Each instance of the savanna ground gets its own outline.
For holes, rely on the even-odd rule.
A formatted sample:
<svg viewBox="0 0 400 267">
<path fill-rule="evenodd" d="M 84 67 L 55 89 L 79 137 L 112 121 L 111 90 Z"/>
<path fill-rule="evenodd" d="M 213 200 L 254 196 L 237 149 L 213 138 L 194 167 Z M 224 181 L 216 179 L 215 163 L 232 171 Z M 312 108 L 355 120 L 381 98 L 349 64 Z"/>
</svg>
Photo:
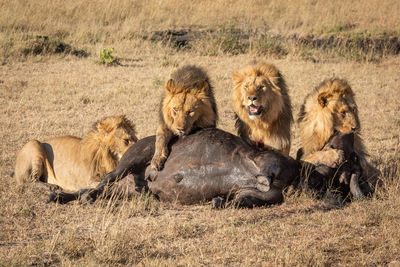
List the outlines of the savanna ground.
<svg viewBox="0 0 400 267">
<path fill-rule="evenodd" d="M 398 39 L 400 35 L 400 2 L 396 0 L 344 1 L 201 1 L 196 4 L 184 0 L 150 1 L 0 1 L 0 138 L 1 142 L 0 191 L 0 266 L 47 265 L 294 265 L 400 265 L 400 162 L 399 158 L 400 100 L 400 64 Z M 26 187 L 16 188 L 11 175 L 17 150 L 30 139 L 43 139 L 66 134 L 81 136 L 90 129 L 92 123 L 105 116 L 123 114 L 135 122 L 140 138 L 154 134 L 157 126 L 159 98 L 165 81 L 173 70 L 185 64 L 197 64 L 207 70 L 213 82 L 220 116 L 219 128 L 235 132 L 230 98 L 232 72 L 253 58 L 263 58 L 275 64 L 283 73 L 289 87 L 295 115 L 298 111 L 305 95 L 323 79 L 334 76 L 348 79 L 357 97 L 364 140 L 371 156 L 370 160 L 382 170 L 382 185 L 371 198 L 345 205 L 329 197 L 319 200 L 305 193 L 288 196 L 284 204 L 265 208 L 213 210 L 207 205 L 183 206 L 172 203 L 160 203 L 145 194 L 132 200 L 103 200 L 91 205 L 70 204 L 66 205 L 45 204 L 47 195 Z M 98 64 L 100 49 L 115 47 L 113 67 Z M 291 155 L 299 148 L 298 128 L 294 124 Z"/>
</svg>

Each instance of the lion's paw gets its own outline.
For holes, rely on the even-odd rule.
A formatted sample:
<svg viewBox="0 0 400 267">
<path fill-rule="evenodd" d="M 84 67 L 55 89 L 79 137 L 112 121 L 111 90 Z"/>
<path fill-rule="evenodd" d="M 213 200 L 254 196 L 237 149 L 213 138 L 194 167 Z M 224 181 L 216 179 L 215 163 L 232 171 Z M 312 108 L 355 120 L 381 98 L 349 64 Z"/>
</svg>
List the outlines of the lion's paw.
<svg viewBox="0 0 400 267">
<path fill-rule="evenodd" d="M 157 178 L 158 172 L 156 169 L 150 168 L 148 169 L 146 169 L 145 176 L 145 180 L 148 181 L 154 182 Z"/>
<path fill-rule="evenodd" d="M 343 150 L 332 149 L 328 151 L 325 152 L 327 153 L 325 158 L 324 159 L 324 164 L 332 168 L 337 168 L 345 161 L 345 157 L 344 152 Z"/>
<path fill-rule="evenodd" d="M 158 156 L 154 156 L 152 160 L 151 161 L 151 165 L 150 165 L 153 170 L 155 170 L 159 171 L 163 169 L 166 159 L 166 157 Z"/>
</svg>

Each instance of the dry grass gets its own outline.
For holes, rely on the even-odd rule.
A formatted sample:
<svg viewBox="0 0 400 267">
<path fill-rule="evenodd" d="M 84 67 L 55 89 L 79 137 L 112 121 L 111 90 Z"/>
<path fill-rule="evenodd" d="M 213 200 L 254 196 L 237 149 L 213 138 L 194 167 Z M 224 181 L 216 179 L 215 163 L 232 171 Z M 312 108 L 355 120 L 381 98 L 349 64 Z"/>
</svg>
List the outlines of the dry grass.
<svg viewBox="0 0 400 267">
<path fill-rule="evenodd" d="M 161 1 L 157 0 L 143 1 L 136 0 L 108 1 L 103 0 L 91 1 L 80 0 L 69 3 L 60 0 L 52 1 L 28 1 L 16 0 L 6 1 L 2 0 L 0 4 L 0 60 L 5 61 L 12 60 L 16 57 L 23 58 L 34 51 L 38 36 L 48 36 L 51 41 L 62 42 L 71 46 L 72 51 L 77 50 L 97 54 L 100 49 L 96 46 L 106 46 L 119 44 L 129 41 L 129 45 L 142 42 L 142 38 L 151 36 L 153 32 L 178 29 L 190 29 L 217 32 L 217 40 L 198 41 L 195 45 L 196 52 L 214 55 L 223 52 L 230 52 L 231 48 L 242 45 L 238 41 L 231 37 L 229 29 L 234 28 L 244 33 L 252 35 L 250 48 L 245 48 L 261 53 L 282 55 L 288 53 L 315 60 L 308 50 L 297 51 L 297 45 L 286 47 L 286 40 L 278 44 L 269 36 L 279 35 L 288 36 L 293 34 L 302 35 L 328 36 L 338 34 L 357 39 L 372 36 L 400 36 L 399 18 L 400 2 L 395 0 L 314 1 L 307 0 L 273 1 L 258 0 L 222 1 L 202 1 L 195 4 L 191 1 L 179 0 Z M 344 49 L 345 57 L 359 59 L 359 56 L 350 55 L 358 52 Z M 267 35 L 267 40 L 258 34 Z M 335 48 L 332 54 L 339 52 Z M 264 48 L 260 49 L 261 44 Z"/>
<path fill-rule="evenodd" d="M 10 174 L 13 170 L 16 151 L 30 139 L 44 139 L 55 136 L 69 134 L 81 136 L 88 131 L 93 122 L 105 116 L 125 114 L 136 123 L 139 137 L 155 134 L 157 124 L 159 99 L 165 80 L 176 67 L 194 62 L 208 70 L 214 86 L 220 118 L 219 127 L 230 132 L 235 131 L 230 97 L 232 85 L 232 72 L 247 63 L 254 54 L 227 55 L 222 53 L 215 56 L 203 55 L 194 51 L 177 51 L 157 43 L 151 44 L 140 39 L 126 39 L 127 33 L 184 27 L 195 25 L 211 27 L 219 23 L 228 23 L 232 18 L 249 27 L 267 25 L 277 31 L 295 30 L 301 32 L 317 32 L 317 28 L 348 23 L 349 13 L 357 23 L 356 30 L 398 30 L 398 1 L 335 1 L 339 7 L 334 13 L 330 2 L 311 1 L 267 2 L 269 9 L 258 9 L 242 1 L 203 1 L 198 5 L 189 5 L 186 1 L 171 0 L 167 1 L 150 1 L 145 7 L 142 2 L 114 1 L 85 2 L 75 1 L 66 7 L 63 1 L 0 1 L 1 41 L 25 34 L 38 34 L 58 36 L 73 46 L 90 50 L 91 56 L 84 58 L 61 55 L 28 56 L 23 61 L 11 57 L 0 68 L 0 184 L 0 266 L 43 265 L 158 265 L 268 265 L 377 265 L 400 264 L 400 213 L 400 130 L 400 57 L 389 57 L 378 63 L 363 63 L 337 59 L 321 63 L 301 60 L 290 55 L 282 59 L 267 59 L 278 67 L 285 76 L 296 115 L 305 95 L 322 80 L 333 75 L 348 79 L 356 94 L 365 142 L 374 163 L 383 171 L 383 185 L 371 199 L 343 205 L 329 198 L 318 200 L 305 194 L 288 196 L 284 205 L 248 210 L 212 210 L 206 205 L 184 206 L 158 202 L 145 195 L 132 200 L 103 200 L 91 205 L 70 204 L 66 205 L 44 204 L 47 195 L 28 187 L 16 188 Z M 97 52 L 107 44 L 113 44 L 122 66 L 106 67 L 98 64 Z M 292 156 L 299 146 L 297 126 L 293 126 Z M 192 16 L 177 16 L 184 5 Z M 155 8 L 157 3 L 164 7 L 177 6 L 181 8 Z M 224 6 L 230 6 L 226 12 L 221 12 Z M 282 11 L 291 16 L 281 17 Z M 252 10 L 257 16 L 250 16 Z"/>
<path fill-rule="evenodd" d="M 54 263 L 62 265 L 112 265 L 116 264 L 175 265 L 216 264 L 220 265 L 295 264 L 384 264 L 400 259 L 400 237 L 397 227 L 400 222 L 399 145 L 399 98 L 398 82 L 400 61 L 397 57 L 377 65 L 342 62 L 320 64 L 285 60 L 273 60 L 287 78 L 294 109 L 297 114 L 302 100 L 309 90 L 324 78 L 334 74 L 349 79 L 357 95 L 365 140 L 373 160 L 381 169 L 386 168 L 383 187 L 374 198 L 345 206 L 326 200 L 316 200 L 305 195 L 289 197 L 284 205 L 250 210 L 211 210 L 206 206 L 183 207 L 172 204 L 163 204 L 147 198 L 115 202 L 102 201 L 90 206 L 44 204 L 46 196 L 39 192 L 15 188 L 9 174 L 12 170 L 16 151 L 28 140 L 34 138 L 43 139 L 62 134 L 73 134 L 81 136 L 88 130 L 92 122 L 103 116 L 123 113 L 136 122 L 141 137 L 155 133 L 157 122 L 158 98 L 162 90 L 162 84 L 175 67 L 162 64 L 164 54 L 145 53 L 133 57 L 128 66 L 106 68 L 94 63 L 95 59 L 48 59 L 45 63 L 32 61 L 10 64 L 1 67 L 1 152 L 2 157 L 0 200 L 1 206 L 0 265 L 45 265 Z M 208 69 L 215 86 L 217 102 L 221 117 L 220 128 L 233 132 L 233 123 L 230 102 L 231 78 L 233 71 L 248 61 L 248 56 L 203 57 L 180 53 L 165 56 L 179 65 L 195 62 Z M 297 130 L 295 126 L 292 156 L 298 147 Z"/>
<path fill-rule="evenodd" d="M 398 15 L 400 4 L 395 0 L 387 0 L 381 1 L 375 0 L 363 1 L 359 0 L 321 1 L 295 0 L 283 1 L 247 0 L 231 1 L 215 1 L 207 0 L 194 4 L 190 1 L 178 0 L 170 0 L 166 1 L 152 0 L 146 2 L 125 0 L 111 2 L 103 0 L 89 1 L 78 0 L 67 4 L 62 0 L 50 1 L 29 1 L 14 0 L 1 2 L 2 15 L 0 19 L 0 23 L 6 31 L 38 32 L 47 31 L 49 35 L 70 36 L 83 43 L 107 39 L 107 34 L 113 33 L 113 38 L 122 39 L 138 32 L 197 26 L 197 27 L 208 27 L 218 25 L 226 25 L 235 22 L 243 28 L 266 28 L 282 32 L 290 31 L 303 32 L 322 32 L 351 29 L 390 32 L 399 30 Z"/>
</svg>

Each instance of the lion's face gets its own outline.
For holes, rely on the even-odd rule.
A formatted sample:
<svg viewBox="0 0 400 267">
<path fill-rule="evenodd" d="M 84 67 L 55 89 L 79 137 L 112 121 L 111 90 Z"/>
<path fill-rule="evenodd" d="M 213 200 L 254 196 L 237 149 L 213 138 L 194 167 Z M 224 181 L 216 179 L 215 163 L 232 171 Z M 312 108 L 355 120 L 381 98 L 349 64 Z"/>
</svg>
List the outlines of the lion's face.
<svg viewBox="0 0 400 267">
<path fill-rule="evenodd" d="M 211 90 L 207 81 L 203 81 L 196 83 L 186 88 L 182 82 L 175 82 L 172 78 L 165 84 L 166 94 L 163 100 L 161 112 L 164 122 L 167 126 L 175 135 L 182 136 L 190 133 L 196 123 L 196 126 L 201 128 L 215 126 L 217 115 L 213 107 L 213 98 L 212 93 L 210 96 L 210 90 Z"/>
<path fill-rule="evenodd" d="M 198 120 L 200 114 L 199 109 L 201 102 L 198 98 L 191 94 L 185 92 L 181 92 L 183 93 L 176 94 L 171 97 L 168 107 L 168 114 L 167 118 L 170 120 L 168 122 L 170 130 L 176 135 L 181 136 L 185 135 L 189 133 L 193 127 L 194 123 Z"/>
<path fill-rule="evenodd" d="M 343 100 L 339 100 L 334 104 L 332 115 L 333 113 L 334 124 L 335 130 L 336 130 L 343 133 L 347 133 L 354 132 L 358 130 L 360 126 L 357 113 L 357 110 L 355 106 L 350 105 Z"/>
<path fill-rule="evenodd" d="M 116 129 L 111 133 L 112 143 L 110 147 L 111 151 L 114 155 L 118 155 L 119 160 L 122 156 L 131 145 L 135 143 L 138 139 L 135 134 L 131 129 L 121 127 Z"/>
<path fill-rule="evenodd" d="M 111 153 L 120 159 L 129 147 L 138 140 L 135 130 L 134 125 L 128 120 L 123 116 L 117 116 L 113 117 L 109 117 L 100 122 L 97 126 L 98 131 L 104 138 L 103 142 L 105 143 Z"/>
<path fill-rule="evenodd" d="M 262 76 L 258 76 L 254 77 L 250 76 L 243 80 L 240 86 L 241 98 L 241 104 L 243 108 L 247 110 L 248 115 L 251 120 L 257 120 L 265 114 L 276 104 L 280 104 L 279 97 L 280 92 L 275 89 L 272 85 L 269 80 Z"/>
<path fill-rule="evenodd" d="M 346 133 L 355 132 L 359 130 L 360 126 L 358 115 L 357 107 L 353 99 L 340 94 L 336 94 L 330 95 L 326 98 L 326 106 L 330 111 L 332 115 L 333 121 L 333 125 L 334 129 L 342 133 Z M 320 94 L 320 97 L 324 94 Z"/>
<path fill-rule="evenodd" d="M 235 72 L 232 79 L 234 85 L 233 96 L 233 104 L 235 113 L 239 116 L 242 121 L 251 120 L 256 120 L 261 119 L 263 122 L 270 123 L 276 120 L 284 108 L 283 90 L 285 90 L 283 80 L 277 68 L 273 65 L 262 62 L 255 65 L 249 65 Z"/>
</svg>

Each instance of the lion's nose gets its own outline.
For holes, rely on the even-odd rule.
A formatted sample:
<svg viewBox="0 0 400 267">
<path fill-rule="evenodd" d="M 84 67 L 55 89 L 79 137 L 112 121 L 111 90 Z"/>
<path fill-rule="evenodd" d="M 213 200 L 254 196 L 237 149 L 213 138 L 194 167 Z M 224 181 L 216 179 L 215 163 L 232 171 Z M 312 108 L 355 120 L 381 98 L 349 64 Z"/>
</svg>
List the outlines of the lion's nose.
<svg viewBox="0 0 400 267">
<path fill-rule="evenodd" d="M 185 131 L 184 133 L 184 128 L 178 128 L 177 130 L 177 134 L 180 136 L 184 135 Z"/>
<path fill-rule="evenodd" d="M 248 98 L 250 101 L 254 101 L 258 98 L 255 96 L 248 96 Z"/>
</svg>

